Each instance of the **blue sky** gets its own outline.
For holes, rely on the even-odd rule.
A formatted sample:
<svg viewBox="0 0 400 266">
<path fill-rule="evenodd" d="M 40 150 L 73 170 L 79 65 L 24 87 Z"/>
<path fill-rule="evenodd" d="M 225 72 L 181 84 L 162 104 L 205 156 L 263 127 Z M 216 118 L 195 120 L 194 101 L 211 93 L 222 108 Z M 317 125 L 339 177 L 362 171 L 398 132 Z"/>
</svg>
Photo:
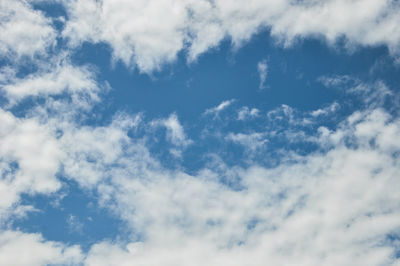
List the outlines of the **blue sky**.
<svg viewBox="0 0 400 266">
<path fill-rule="evenodd" d="M 400 199 L 399 194 L 400 112 L 400 3 L 393 0 L 264 1 L 198 0 L 129 1 L 115 0 L 1 0 L 0 8 L 0 265 L 252 265 L 400 265 Z"/>
</svg>

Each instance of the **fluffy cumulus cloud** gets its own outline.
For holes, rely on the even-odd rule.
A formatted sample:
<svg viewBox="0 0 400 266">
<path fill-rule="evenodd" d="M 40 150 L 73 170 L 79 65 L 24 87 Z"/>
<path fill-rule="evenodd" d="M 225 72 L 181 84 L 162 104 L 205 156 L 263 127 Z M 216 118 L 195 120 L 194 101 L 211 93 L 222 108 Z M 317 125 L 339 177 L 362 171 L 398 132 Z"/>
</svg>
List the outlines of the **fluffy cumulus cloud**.
<svg viewBox="0 0 400 266">
<path fill-rule="evenodd" d="M 30 265 L 34 266 L 47 265 L 71 265 L 78 264 L 83 258 L 80 248 L 77 246 L 66 246 L 55 242 L 45 241 L 39 234 L 28 234 L 17 231 L 2 231 L 0 234 L 0 263 L 3 265 Z"/>
<path fill-rule="evenodd" d="M 1 162 L 0 171 L 1 175 L 0 188 L 3 196 L 0 203 L 0 213 L 2 218 L 19 199 L 20 193 L 28 193 L 32 194 L 39 193 L 49 193 L 57 191 L 61 185 L 55 175 L 59 168 L 61 159 L 63 155 L 59 148 L 59 144 L 46 125 L 42 125 L 35 119 L 18 119 L 9 112 L 0 110 L 0 118 L 2 125 L 0 131 L 0 158 Z"/>
<path fill-rule="evenodd" d="M 24 56 L 31 57 L 45 53 L 46 49 L 55 44 L 56 32 L 52 25 L 51 20 L 38 11 L 33 10 L 31 6 L 25 1 L 2 0 L 0 3 L 0 30 L 2 33 L 0 39 L 0 53 L 12 59 L 24 57 Z"/>
<path fill-rule="evenodd" d="M 141 1 L 107 0 L 98 1 L 92 0 L 72 0 L 63 2 L 67 8 L 69 18 L 62 35 L 69 40 L 72 46 L 78 45 L 85 41 L 94 42 L 106 42 L 112 47 L 114 59 L 121 60 L 129 66 L 137 66 L 143 73 L 161 69 L 163 64 L 173 62 L 181 51 L 185 51 L 189 61 L 195 60 L 199 55 L 216 46 L 226 38 L 230 38 L 234 46 L 239 46 L 262 28 L 268 28 L 275 37 L 285 45 L 289 45 L 298 39 L 306 37 L 321 37 L 331 44 L 344 40 L 346 46 L 352 49 L 360 45 L 367 46 L 386 45 L 395 56 L 399 55 L 400 30 L 398 30 L 400 6 L 398 1 L 390 0 L 358 0 L 300 1 L 278 0 L 271 1 L 253 0 L 243 3 L 233 0 L 202 1 L 186 0 Z"/>
<path fill-rule="evenodd" d="M 94 73 L 88 66 L 73 66 L 62 58 L 58 58 L 55 62 L 50 63 L 46 61 L 46 65 L 43 68 L 22 78 L 16 77 L 16 73 L 13 72 L 8 68 L 3 69 L 2 75 L 0 78 L 0 84 L 3 85 L 0 90 L 4 93 L 10 105 L 16 105 L 22 100 L 31 97 L 41 98 L 54 95 L 58 95 L 67 92 L 75 103 L 83 106 L 85 104 L 88 108 L 88 104 L 83 101 L 85 98 L 90 101 L 94 101 L 98 99 L 98 93 L 100 90 L 96 81 Z"/>
</svg>

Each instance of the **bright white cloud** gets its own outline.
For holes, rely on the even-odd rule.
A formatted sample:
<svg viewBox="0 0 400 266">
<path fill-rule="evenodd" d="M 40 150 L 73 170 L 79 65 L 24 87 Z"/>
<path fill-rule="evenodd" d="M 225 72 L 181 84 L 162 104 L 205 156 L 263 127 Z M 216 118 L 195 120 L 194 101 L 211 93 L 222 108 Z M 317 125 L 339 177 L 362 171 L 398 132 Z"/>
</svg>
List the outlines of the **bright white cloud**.
<svg viewBox="0 0 400 266">
<path fill-rule="evenodd" d="M 75 46 L 86 40 L 94 42 L 104 41 L 110 44 L 113 49 L 113 57 L 118 60 L 122 60 L 127 66 L 137 65 L 140 70 L 144 72 L 150 72 L 154 70 L 159 70 L 165 62 L 171 62 L 175 60 L 179 51 L 184 47 L 184 25 L 186 22 L 186 14 L 185 5 L 180 1 L 137 1 L 133 2 L 129 1 L 100 1 L 68 1 L 66 5 L 68 9 L 70 19 L 67 23 L 63 35 L 71 40 L 71 44 Z"/>
<path fill-rule="evenodd" d="M 81 186 L 89 188 L 102 182 L 105 178 L 109 177 L 107 170 L 112 165 L 117 163 L 124 155 L 126 149 L 135 149 L 136 145 L 129 145 L 130 143 L 128 135 L 128 131 L 137 125 L 139 117 L 132 117 L 116 116 L 111 124 L 102 127 L 80 126 L 73 122 L 67 120 L 61 127 L 57 127 L 60 124 L 57 119 L 54 122 L 57 128 L 62 131 L 62 136 L 59 140 L 62 150 L 66 153 L 66 157 L 63 162 L 64 168 L 64 175 L 77 181 Z"/>
<path fill-rule="evenodd" d="M 38 54 L 43 54 L 50 47 L 55 44 L 56 36 L 56 32 L 50 19 L 45 17 L 41 12 L 34 10 L 26 1 L 14 0 L 2 0 L 0 3 L 0 32 L 2 33 L 0 37 L 0 54 L 14 60 L 25 56 L 32 57 Z"/>
<path fill-rule="evenodd" d="M 397 1 L 363 0 L 294 1 L 284 0 L 273 1 L 251 0 L 244 4 L 240 1 L 228 0 L 219 0 L 213 1 L 201 0 L 125 1 L 105 0 L 101 1 L 89 0 L 71 0 L 64 3 L 67 8 L 69 19 L 63 32 L 63 36 L 69 39 L 72 46 L 78 45 L 84 41 L 99 42 L 107 42 L 112 48 L 114 58 L 130 66 L 137 65 L 140 71 L 148 73 L 161 68 L 163 64 L 173 62 L 180 51 L 186 50 L 189 62 L 195 60 L 199 55 L 216 46 L 227 37 L 231 39 L 235 47 L 239 46 L 262 28 L 269 28 L 272 35 L 286 45 L 290 45 L 297 39 L 320 36 L 333 46 L 339 40 L 344 39 L 350 50 L 359 45 L 371 46 L 386 45 L 394 55 L 399 55 L 400 31 L 397 26 L 400 22 L 400 6 Z"/>
<path fill-rule="evenodd" d="M 42 66 L 43 68 L 23 78 L 17 78 L 14 73 L 7 68 L 3 69 L 3 74 L 0 78 L 0 84 L 4 85 L 0 89 L 4 92 L 11 106 L 16 104 L 23 99 L 29 97 L 44 97 L 62 94 L 63 92 L 67 92 L 72 97 L 72 101 L 82 107 L 92 105 L 87 101 L 99 101 L 98 95 L 101 91 L 95 79 L 94 72 L 87 67 L 82 67 L 72 66 L 67 59 L 62 57 L 54 62 L 47 62 Z"/>
<path fill-rule="evenodd" d="M 77 246 L 71 246 L 69 247 L 56 242 L 46 241 L 38 234 L 30 234 L 17 231 L 11 231 L 8 230 L 0 232 L 0 264 L 3 265 L 30 266 L 55 265 L 77 265 L 83 258 L 80 248 Z"/>
<path fill-rule="evenodd" d="M 60 188 L 61 184 L 55 176 L 59 169 L 61 160 L 63 155 L 59 148 L 59 144 L 50 130 L 46 125 L 42 125 L 35 119 L 18 119 L 9 112 L 0 110 L 0 120 L 2 125 L 0 128 L 0 172 L 2 177 L 0 181 L 0 188 L 2 195 L 0 202 L 0 212 L 7 212 L 19 199 L 20 193 L 28 193 L 32 194 L 39 193 L 51 193 L 56 191 Z"/>
</svg>

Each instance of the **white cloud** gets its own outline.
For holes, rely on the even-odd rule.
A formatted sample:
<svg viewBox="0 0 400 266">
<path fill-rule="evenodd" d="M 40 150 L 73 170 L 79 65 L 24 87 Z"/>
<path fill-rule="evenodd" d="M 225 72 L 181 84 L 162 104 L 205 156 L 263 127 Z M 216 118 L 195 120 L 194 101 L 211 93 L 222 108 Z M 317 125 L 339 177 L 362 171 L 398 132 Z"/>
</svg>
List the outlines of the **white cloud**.
<svg viewBox="0 0 400 266">
<path fill-rule="evenodd" d="M 238 112 L 238 120 L 246 120 L 250 118 L 253 118 L 259 116 L 260 110 L 256 108 L 251 108 L 250 110 L 247 106 L 243 106 Z"/>
<path fill-rule="evenodd" d="M 55 175 L 58 172 L 63 155 L 59 148 L 59 144 L 53 135 L 48 126 L 42 125 L 35 119 L 21 119 L 17 118 L 10 113 L 0 109 L 0 120 L 2 124 L 0 131 L 0 160 L 2 163 L 0 166 L 0 171 L 2 178 L 0 181 L 0 188 L 2 195 L 0 202 L 0 212 L 6 212 L 18 202 L 20 193 L 28 193 L 32 194 L 39 193 L 51 193 L 57 191 L 61 185 Z"/>
<path fill-rule="evenodd" d="M 265 87 L 265 82 L 267 77 L 268 71 L 268 66 L 266 60 L 261 60 L 257 65 L 257 69 L 259 76 L 260 81 L 259 85 L 259 89 L 264 89 Z"/>
<path fill-rule="evenodd" d="M 99 101 L 99 94 L 102 90 L 98 86 L 93 73 L 88 67 L 73 67 L 64 55 L 54 58 L 45 64 L 40 60 L 37 65 L 38 70 L 26 76 L 16 77 L 14 67 L 4 67 L 0 76 L 1 89 L 8 100 L 8 104 L 4 109 L 0 109 L 0 120 L 2 125 L 0 129 L 0 189 L 2 196 L 0 202 L 1 223 L 5 223 L 9 217 L 18 218 L 23 217 L 26 212 L 36 210 L 31 206 L 20 205 L 19 199 L 22 194 L 28 194 L 33 196 L 37 194 L 51 194 L 59 190 L 61 183 L 56 176 L 63 167 L 68 165 L 71 156 L 70 151 L 74 147 L 77 151 L 80 147 L 75 145 L 74 140 L 69 143 L 67 137 L 69 132 L 74 132 L 80 119 L 85 116 L 85 112 L 95 103 Z M 17 117 L 10 111 L 6 111 L 16 105 L 26 97 L 40 97 L 46 101 L 41 105 L 34 105 L 26 110 L 24 117 Z M 50 96 L 58 96 L 65 93 L 64 97 L 54 98 Z M 107 138 L 111 140 L 112 133 Z"/>
<path fill-rule="evenodd" d="M 285 104 L 282 104 L 282 105 L 272 110 L 267 113 L 267 116 L 270 121 L 278 121 L 287 120 L 289 124 L 297 124 L 301 123 L 299 119 L 296 116 L 296 110 L 289 106 Z"/>
<path fill-rule="evenodd" d="M 229 100 L 227 100 L 222 102 L 217 106 L 207 109 L 204 113 L 204 115 L 213 115 L 215 119 L 217 116 L 218 118 L 219 113 L 224 110 L 232 104 L 235 100 L 233 99 Z"/>
<path fill-rule="evenodd" d="M 111 169 L 112 182 L 99 188 L 105 198 L 104 202 L 125 220 L 142 241 L 127 243 L 100 242 L 92 247 L 85 261 L 87 265 L 106 265 L 117 262 L 121 265 L 138 264 L 157 265 L 265 265 L 265 260 L 275 265 L 394 265 L 399 261 L 393 256 L 399 247 L 388 238 L 388 234 L 394 234 L 400 225 L 399 197 L 396 189 L 400 183 L 398 176 L 399 166 L 395 153 L 399 151 L 400 120 L 392 120 L 390 115 L 381 109 L 373 109 L 355 113 L 343 122 L 336 131 L 326 131 L 320 142 L 322 147 L 330 146 L 329 151 L 312 153 L 302 157 L 285 154 L 288 159 L 274 168 L 266 168 L 254 164 L 247 168 L 217 166 L 227 172 L 205 167 L 195 175 L 189 175 L 179 171 L 168 170 L 161 167 L 142 167 L 145 160 L 154 166 L 150 157 L 143 159 L 139 167 L 136 160 L 126 160 L 121 169 Z M 231 180 L 237 184 L 225 185 L 220 180 L 226 175 L 238 176 Z"/>
<path fill-rule="evenodd" d="M 214 160 L 192 176 L 180 170 L 170 170 L 162 167 L 140 140 L 128 136 L 128 131 L 137 125 L 138 118 L 117 115 L 110 124 L 102 126 L 83 126 L 62 116 L 49 116 L 40 124 L 37 118 L 18 118 L 3 110 L 1 119 L 4 123 L 0 148 L 4 166 L 2 176 L 12 171 L 8 162 L 15 161 L 19 163 L 21 173 L 30 171 L 23 179 L 3 178 L 5 184 L 12 183 L 3 190 L 12 194 L 1 198 L 10 201 L 5 206 L 17 203 L 19 190 L 13 193 L 14 182 L 18 182 L 28 192 L 30 185 L 40 181 L 40 186 L 33 185 L 33 192 L 49 193 L 58 189 L 59 185 L 55 175 L 62 164 L 65 176 L 77 181 L 80 185 L 98 191 L 100 206 L 107 207 L 126 223 L 132 234 L 140 235 L 139 240 L 126 243 L 102 241 L 92 246 L 85 259 L 77 255 L 66 256 L 88 265 L 131 264 L 163 265 L 264 265 L 266 260 L 275 265 L 394 265 L 396 247 L 386 238 L 400 227 L 400 198 L 396 190 L 400 181 L 398 177 L 399 167 L 396 155 L 400 149 L 400 122 L 382 109 L 372 108 L 352 114 L 334 131 L 321 129 L 317 135 L 312 135 L 326 152 L 317 152 L 301 157 L 288 151 L 282 163 L 273 169 L 252 163 L 246 167 L 224 165 L 223 161 Z M 27 255 L 31 264 L 45 264 L 47 258 L 57 258 L 62 264 L 67 260 L 57 244 L 46 242 L 37 235 L 19 236 L 19 233 L 10 233 L 37 252 Z M 160 125 L 167 128 L 167 137 L 172 142 L 180 143 L 187 138 L 176 114 L 172 114 L 166 119 L 159 120 Z M 288 106 L 284 106 L 269 115 L 269 119 L 301 121 L 300 114 Z M 231 139 L 249 147 L 262 140 L 262 134 L 269 134 L 267 130 L 253 135 L 232 134 Z M 7 237 L 0 256 L 7 265 L 15 242 Z M 226 101 L 213 108 L 213 113 L 219 113 L 230 105 L 232 101 Z M 57 130 L 62 131 L 58 137 L 53 136 Z M 76 255 L 79 249 L 73 249 Z"/>
<path fill-rule="evenodd" d="M 181 147 L 185 147 L 193 142 L 189 139 L 188 139 L 186 135 L 183 127 L 179 121 L 178 117 L 176 113 L 172 113 L 167 119 L 161 119 L 150 122 L 152 126 L 162 126 L 166 128 L 167 132 L 167 138 L 170 142 L 176 146 Z"/>
<path fill-rule="evenodd" d="M 111 124 L 104 126 L 80 126 L 72 122 L 63 123 L 61 129 L 63 134 L 59 141 L 62 150 L 66 153 L 66 157 L 63 161 L 64 169 L 64 173 L 68 177 L 76 180 L 82 187 L 91 187 L 100 183 L 108 176 L 107 169 L 112 165 L 118 163 L 119 159 L 124 156 L 126 149 L 135 149 L 135 145 L 128 146 L 130 143 L 128 135 L 128 131 L 136 126 L 139 118 L 121 117 L 116 116 Z"/>
<path fill-rule="evenodd" d="M 29 266 L 54 265 L 77 265 L 83 258 L 82 254 L 78 246 L 71 246 L 69 247 L 56 242 L 46 241 L 38 234 L 31 234 L 15 231 L 8 230 L 0 232 L 0 265 L 7 265 Z"/>
<path fill-rule="evenodd" d="M 348 94 L 351 94 L 356 96 L 367 106 L 371 107 L 372 105 L 376 107 L 382 106 L 389 96 L 394 97 L 399 97 L 393 93 L 382 80 L 375 81 L 373 84 L 364 82 L 354 77 L 346 75 L 339 76 L 335 76 L 323 76 L 318 79 L 324 86 L 341 90 Z M 396 103 L 396 100 L 391 102 Z"/>
<path fill-rule="evenodd" d="M 127 66 L 137 65 L 140 70 L 144 72 L 149 72 L 160 69 L 163 64 L 174 61 L 177 57 L 177 53 L 184 47 L 184 25 L 186 22 L 186 11 L 184 6 L 181 1 L 137 1 L 133 2 L 120 0 L 118 1 L 86 1 L 68 1 L 67 6 L 70 19 L 67 22 L 63 35 L 71 40 L 71 45 L 77 45 L 86 40 L 95 42 L 104 41 L 110 44 L 113 49 L 113 57 L 124 62 Z"/>
<path fill-rule="evenodd" d="M 340 107 L 340 105 L 336 102 L 333 103 L 323 108 L 318 109 L 311 112 L 311 116 L 316 117 L 329 115 L 333 113 L 339 109 Z"/>
<path fill-rule="evenodd" d="M 400 32 L 398 26 L 400 22 L 399 14 L 400 6 L 397 1 L 369 0 L 365 1 L 357 0 L 300 1 L 278 0 L 271 1 L 251 0 L 244 3 L 232 0 L 217 0 L 212 2 L 204 0 L 188 0 L 138 1 L 132 2 L 121 0 L 105 0 L 100 2 L 93 0 L 74 0 L 62 3 L 67 7 L 69 19 L 63 32 L 63 36 L 69 39 L 71 45 L 75 46 L 85 41 L 109 43 L 112 49 L 114 59 L 121 60 L 128 66 L 137 65 L 140 71 L 148 73 L 161 68 L 163 64 L 173 62 L 181 50 L 186 51 L 188 60 L 193 61 L 201 54 L 216 46 L 228 36 L 236 48 L 250 39 L 252 35 L 264 28 L 270 28 L 272 36 L 289 46 L 298 39 L 313 37 L 321 37 L 333 45 L 343 38 L 348 48 L 352 49 L 359 45 L 369 46 L 386 45 L 393 55 L 399 56 Z"/>
<path fill-rule="evenodd" d="M 56 32 L 52 26 L 51 20 L 47 18 L 40 12 L 32 9 L 32 8 L 26 1 L 14 0 L 2 0 L 0 3 L 0 30 L 2 33 L 0 39 L 0 54 L 13 60 L 18 59 L 24 56 L 33 57 L 38 54 L 44 54 L 48 48 L 55 44 Z"/>
<path fill-rule="evenodd" d="M 3 70 L 3 76 L 0 77 L 0 83 L 4 84 L 0 90 L 4 92 L 9 102 L 9 106 L 15 105 L 23 99 L 29 97 L 46 97 L 60 94 L 67 92 L 71 96 L 74 103 L 83 106 L 90 104 L 88 101 L 99 101 L 98 95 L 101 90 L 95 79 L 95 74 L 88 66 L 72 66 L 64 56 L 60 57 L 53 62 L 46 62 L 39 70 L 22 78 L 17 78 L 13 72 L 7 68 Z"/>
<path fill-rule="evenodd" d="M 84 126 L 67 115 L 81 109 L 67 101 L 47 98 L 44 106 L 29 110 L 29 117 L 18 118 L 6 110 L 0 110 L 0 186 L 2 219 L 10 208 L 22 215 L 33 207 L 19 205 L 20 194 L 53 193 L 62 186 L 56 175 L 62 167 L 64 176 L 75 180 L 83 187 L 97 191 L 100 205 L 108 208 L 122 220 L 140 240 L 126 243 L 102 241 L 92 246 L 86 257 L 82 257 L 79 248 L 46 241 L 39 235 L 6 230 L 0 233 L 0 264 L 42 265 L 47 263 L 101 265 L 263 265 L 267 262 L 273 265 L 392 265 L 400 264 L 394 254 L 400 248 L 388 238 L 389 233 L 395 235 L 400 227 L 399 165 L 397 156 L 400 151 L 400 121 L 370 102 L 388 95 L 382 83 L 375 96 L 367 87 L 355 87 L 354 93 L 366 99 L 367 110 L 355 112 L 335 130 L 320 127 L 318 134 L 311 136 L 324 152 L 317 152 L 302 156 L 287 151 L 281 164 L 274 168 L 267 168 L 253 163 L 244 167 L 226 165 L 217 159 L 191 175 L 181 170 L 165 169 L 140 140 L 127 134 L 136 124 L 136 118 L 116 116 L 110 124 L 99 126 Z M 179 51 L 187 49 L 188 59 L 193 60 L 228 36 L 237 47 L 262 27 L 270 27 L 271 33 L 289 45 L 295 38 L 320 35 L 332 43 L 344 36 L 350 44 L 374 45 L 385 44 L 396 54 L 399 42 L 398 3 L 388 1 L 265 1 L 249 0 L 246 4 L 236 1 L 180 1 L 174 0 L 152 1 L 111 1 L 71 0 L 66 3 L 69 15 L 63 34 L 73 47 L 87 41 L 111 44 L 114 58 L 130 65 L 137 65 L 142 72 L 150 72 L 175 60 Z M 87 94 L 97 97 L 97 86 L 90 71 L 65 64 L 52 70 L 48 70 L 20 79 L 13 76 L 16 71 L 4 68 L 0 77 L 8 99 L 17 102 L 27 96 L 47 96 L 66 92 L 69 96 Z M 44 52 L 54 40 L 49 22 L 25 3 L 2 1 L 2 27 L 14 37 L 0 41 L 1 53 L 33 56 Z M 167 129 L 167 139 L 176 146 L 186 146 L 190 142 L 175 113 L 156 122 Z M 270 133 L 266 132 L 249 134 L 231 134 L 226 138 L 255 150 L 264 143 L 263 137 Z M 292 126 L 304 123 L 290 106 L 283 105 L 278 109 L 267 113 L 270 120 L 287 120 Z M 217 117 L 235 101 L 229 100 L 206 110 L 205 114 Z M 20 42 L 19 24 L 33 26 L 26 40 Z M 243 111 L 243 117 L 259 114 L 252 110 Z M 27 14 L 22 18 L 17 7 Z M 322 115 L 326 110 L 322 109 L 314 115 Z"/>
<path fill-rule="evenodd" d="M 257 132 L 248 134 L 240 133 L 230 133 L 226 136 L 226 140 L 228 140 L 241 145 L 243 146 L 251 152 L 255 152 L 258 149 L 264 146 L 268 141 L 266 138 L 265 134 L 261 133 L 255 133 Z"/>
</svg>

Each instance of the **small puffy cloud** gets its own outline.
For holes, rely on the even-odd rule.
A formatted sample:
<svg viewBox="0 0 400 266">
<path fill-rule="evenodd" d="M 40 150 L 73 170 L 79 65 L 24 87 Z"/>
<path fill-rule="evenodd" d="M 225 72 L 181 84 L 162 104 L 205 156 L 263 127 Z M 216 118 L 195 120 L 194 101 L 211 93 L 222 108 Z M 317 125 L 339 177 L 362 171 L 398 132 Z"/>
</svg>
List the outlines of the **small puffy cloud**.
<svg viewBox="0 0 400 266">
<path fill-rule="evenodd" d="M 169 117 L 165 119 L 161 119 L 153 120 L 150 124 L 150 126 L 155 128 L 162 127 L 166 129 L 166 138 L 169 142 L 175 146 L 175 148 L 171 148 L 170 151 L 171 154 L 177 157 L 181 157 L 182 150 L 192 143 L 192 141 L 186 135 L 184 128 L 181 124 L 176 113 L 172 113 Z"/>
<path fill-rule="evenodd" d="M 259 116 L 260 110 L 256 108 L 253 108 L 249 109 L 249 107 L 245 106 L 238 111 L 238 115 L 237 119 L 240 120 L 245 120 Z"/>
<path fill-rule="evenodd" d="M 268 141 L 266 137 L 265 133 L 258 133 L 253 133 L 248 134 L 240 133 L 229 133 L 225 138 L 226 140 L 231 141 L 234 143 L 241 145 L 247 150 L 251 152 L 255 152 L 256 151 L 265 145 Z"/>
<path fill-rule="evenodd" d="M 180 123 L 176 114 L 174 113 L 167 118 L 169 119 L 162 120 L 160 121 L 167 130 L 167 137 L 170 142 L 177 146 L 186 146 L 191 143 L 191 141 L 187 139 L 183 126 Z"/>
<path fill-rule="evenodd" d="M 264 89 L 265 87 L 265 83 L 267 76 L 268 72 L 268 68 L 267 61 L 265 60 L 261 60 L 263 61 L 258 62 L 257 66 L 257 70 L 259 75 L 259 81 L 260 79 L 259 85 L 259 89 Z"/>
<path fill-rule="evenodd" d="M 340 106 L 336 101 L 328 106 L 315 110 L 310 113 L 312 117 L 316 117 L 329 115 L 333 113 L 339 109 L 340 107 Z"/>
</svg>

